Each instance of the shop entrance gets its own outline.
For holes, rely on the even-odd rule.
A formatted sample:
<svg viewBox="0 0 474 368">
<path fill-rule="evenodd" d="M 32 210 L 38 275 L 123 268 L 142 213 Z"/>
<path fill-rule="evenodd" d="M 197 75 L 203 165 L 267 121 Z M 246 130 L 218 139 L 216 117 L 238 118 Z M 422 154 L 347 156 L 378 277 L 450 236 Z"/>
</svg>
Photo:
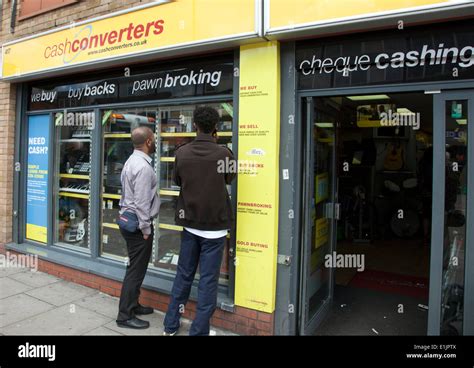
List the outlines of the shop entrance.
<svg viewBox="0 0 474 368">
<path fill-rule="evenodd" d="M 464 285 L 473 278 L 464 265 L 469 254 L 466 250 L 469 228 L 466 224 L 468 210 L 468 148 L 467 139 L 468 121 L 472 119 L 472 93 L 431 95 L 423 92 L 409 92 L 350 96 L 307 97 L 302 100 L 304 130 L 303 159 L 303 238 L 300 292 L 300 333 L 324 335 L 397 335 L 464 334 L 472 327 L 471 317 L 464 318 L 464 310 L 473 297 Z"/>
</svg>

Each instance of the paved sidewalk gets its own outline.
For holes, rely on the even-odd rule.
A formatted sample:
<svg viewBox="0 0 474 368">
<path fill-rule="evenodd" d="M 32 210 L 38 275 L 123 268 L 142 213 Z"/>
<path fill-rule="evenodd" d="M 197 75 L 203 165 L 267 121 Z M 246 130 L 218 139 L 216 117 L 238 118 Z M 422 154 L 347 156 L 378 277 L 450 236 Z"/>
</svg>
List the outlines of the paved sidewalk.
<svg viewBox="0 0 474 368">
<path fill-rule="evenodd" d="M 115 323 L 118 307 L 118 299 L 87 287 L 63 280 L 45 273 L 32 271 L 26 268 L 0 268 L 0 335 L 162 335 L 164 313 L 157 311 L 153 314 L 139 317 L 150 322 L 150 328 L 145 330 L 135 330 L 119 328 Z M 179 335 L 187 335 L 190 327 L 190 321 L 182 318 L 182 326 Z M 234 335 L 232 333 L 218 329 L 211 329 L 211 335 Z"/>
</svg>

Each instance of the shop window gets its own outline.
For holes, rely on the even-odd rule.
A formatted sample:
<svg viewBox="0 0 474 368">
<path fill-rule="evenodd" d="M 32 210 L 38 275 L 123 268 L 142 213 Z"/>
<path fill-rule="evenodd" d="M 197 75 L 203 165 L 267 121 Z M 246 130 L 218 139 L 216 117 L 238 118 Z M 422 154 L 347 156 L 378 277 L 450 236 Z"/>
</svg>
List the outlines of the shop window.
<svg viewBox="0 0 474 368">
<path fill-rule="evenodd" d="M 20 4 L 20 9 L 19 20 L 21 20 L 35 16 L 67 5 L 73 4 L 78 2 L 80 0 L 22 0 Z"/>
<path fill-rule="evenodd" d="M 139 126 L 148 126 L 155 132 L 157 112 L 156 108 L 142 108 L 144 109 L 110 110 L 104 111 L 102 115 L 102 122 L 104 123 L 103 138 L 103 143 L 102 192 L 102 246 L 101 251 L 103 255 L 115 257 L 127 257 L 127 251 L 125 241 L 121 235 L 116 220 L 119 209 L 119 203 L 121 196 L 121 172 L 124 165 L 128 158 L 133 152 L 133 146 L 131 142 L 131 130 Z"/>
<path fill-rule="evenodd" d="M 54 192 L 55 216 L 54 242 L 59 245 L 89 250 L 90 242 L 89 236 L 90 232 L 90 186 L 91 178 L 90 174 L 91 164 L 90 159 L 92 155 L 91 133 L 93 128 L 95 115 L 93 111 L 84 112 L 70 112 L 65 115 L 61 112 L 55 114 L 56 135 Z"/>
<path fill-rule="evenodd" d="M 133 147 L 130 138 L 130 132 L 135 126 L 148 125 L 157 133 L 157 149 L 153 164 L 159 179 L 159 191 L 161 202 L 160 212 L 156 222 L 152 257 L 150 261 L 151 265 L 159 269 L 174 273 L 177 266 L 182 228 L 175 224 L 174 217 L 179 188 L 172 180 L 175 150 L 177 146 L 192 141 L 196 135 L 192 121 L 193 111 L 199 105 L 182 105 L 165 107 L 119 110 L 107 110 L 102 112 L 102 121 L 104 125 L 103 139 L 104 151 L 103 175 L 102 212 L 102 256 L 123 257 L 127 256 L 126 246 L 116 223 L 121 192 L 120 176 L 123 165 L 133 151 Z M 232 133 L 233 109 L 231 101 L 223 103 L 213 103 L 208 105 L 217 109 L 221 118 L 218 128 L 219 144 L 232 149 Z M 221 268 L 221 282 L 228 280 L 229 269 L 228 257 L 224 257 Z M 227 189 L 231 194 L 231 185 Z M 226 251 L 229 245 L 227 241 Z"/>
</svg>

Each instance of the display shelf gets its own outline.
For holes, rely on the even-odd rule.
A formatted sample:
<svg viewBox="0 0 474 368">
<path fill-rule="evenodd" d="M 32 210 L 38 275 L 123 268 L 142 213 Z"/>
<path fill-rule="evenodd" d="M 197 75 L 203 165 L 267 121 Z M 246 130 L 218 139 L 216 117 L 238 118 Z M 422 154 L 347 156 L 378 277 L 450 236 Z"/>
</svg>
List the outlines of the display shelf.
<svg viewBox="0 0 474 368">
<path fill-rule="evenodd" d="M 91 143 L 91 138 L 72 138 L 68 139 L 62 139 L 58 141 L 61 143 L 69 143 L 80 142 Z"/>
<path fill-rule="evenodd" d="M 76 189 L 64 187 L 62 188 L 60 188 L 60 192 L 76 193 L 79 194 L 85 194 L 89 195 L 91 191 L 87 190 Z"/>
<path fill-rule="evenodd" d="M 233 136 L 233 132 L 229 131 L 231 132 L 217 132 L 217 136 L 220 137 L 231 137 Z"/>
<path fill-rule="evenodd" d="M 64 197 L 68 197 L 84 199 L 89 199 L 89 195 L 76 193 L 68 192 L 64 192 L 60 191 L 59 194 L 60 196 Z"/>
<path fill-rule="evenodd" d="M 129 133 L 105 133 L 104 136 L 105 139 L 118 138 L 131 138 L 131 134 Z"/>
<path fill-rule="evenodd" d="M 107 193 L 103 193 L 103 198 L 112 199 L 121 199 L 121 195 L 119 194 L 113 194 Z"/>
<path fill-rule="evenodd" d="M 160 137 L 164 138 L 183 137 L 196 137 L 196 132 L 182 132 L 174 133 L 166 132 L 162 132 L 161 134 L 160 132 Z M 231 132 L 217 132 L 218 137 L 232 137 L 233 133 Z"/>
<path fill-rule="evenodd" d="M 161 195 L 175 196 L 179 196 L 179 190 L 160 190 L 159 193 Z"/>
<path fill-rule="evenodd" d="M 175 157 L 161 157 L 160 160 L 162 162 L 175 162 Z"/>
<path fill-rule="evenodd" d="M 182 226 L 174 225 L 169 224 L 159 223 L 158 226 L 160 229 L 164 229 L 178 231 L 182 232 L 183 231 L 183 227 Z"/>
<path fill-rule="evenodd" d="M 88 175 L 72 174 L 60 173 L 59 176 L 61 178 L 73 179 L 90 180 L 90 176 Z"/>
<path fill-rule="evenodd" d="M 166 132 L 162 132 L 161 134 L 160 132 L 160 137 L 164 138 L 185 137 L 196 137 L 196 132 L 182 132 L 174 133 Z M 118 138 L 131 138 L 131 134 L 129 133 L 105 133 L 104 136 L 105 139 Z M 232 137 L 234 133 L 230 132 L 218 132 L 218 137 Z"/>
<path fill-rule="evenodd" d="M 115 229 L 119 230 L 119 226 L 117 224 L 111 223 L 103 223 L 103 225 L 102 223 L 103 227 L 114 229 Z"/>
<path fill-rule="evenodd" d="M 166 138 L 181 137 L 195 137 L 197 133 L 193 132 L 179 132 L 175 133 L 163 132 L 159 134 L 162 138 Z"/>
</svg>

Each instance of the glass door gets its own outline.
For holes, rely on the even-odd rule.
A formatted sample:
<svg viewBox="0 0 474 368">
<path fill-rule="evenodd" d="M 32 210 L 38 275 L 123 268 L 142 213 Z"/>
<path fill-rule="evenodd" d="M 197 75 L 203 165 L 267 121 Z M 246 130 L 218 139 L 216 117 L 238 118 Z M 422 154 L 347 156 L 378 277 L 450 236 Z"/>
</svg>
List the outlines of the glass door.
<svg viewBox="0 0 474 368">
<path fill-rule="evenodd" d="M 433 226 L 431 264 L 431 275 L 429 315 L 429 335 L 474 335 L 474 201 L 472 187 L 474 180 L 473 164 L 474 156 L 471 134 L 474 121 L 474 93 L 470 91 L 441 93 L 435 97 L 434 112 L 435 122 L 435 145 L 434 162 L 441 163 L 434 167 L 433 223 L 442 226 Z"/>
<path fill-rule="evenodd" d="M 331 109 L 321 100 L 313 98 L 307 98 L 304 105 L 303 154 L 304 159 L 303 186 L 303 199 L 302 208 L 304 208 L 303 219 L 302 269 L 300 289 L 301 293 L 300 308 L 300 334 L 311 335 L 328 313 L 333 297 L 334 276 L 332 268 L 328 267 L 327 256 L 331 257 L 335 248 L 335 221 L 337 220 L 339 207 L 336 203 L 336 178 L 335 174 L 336 154 L 335 156 L 337 120 Z"/>
</svg>

